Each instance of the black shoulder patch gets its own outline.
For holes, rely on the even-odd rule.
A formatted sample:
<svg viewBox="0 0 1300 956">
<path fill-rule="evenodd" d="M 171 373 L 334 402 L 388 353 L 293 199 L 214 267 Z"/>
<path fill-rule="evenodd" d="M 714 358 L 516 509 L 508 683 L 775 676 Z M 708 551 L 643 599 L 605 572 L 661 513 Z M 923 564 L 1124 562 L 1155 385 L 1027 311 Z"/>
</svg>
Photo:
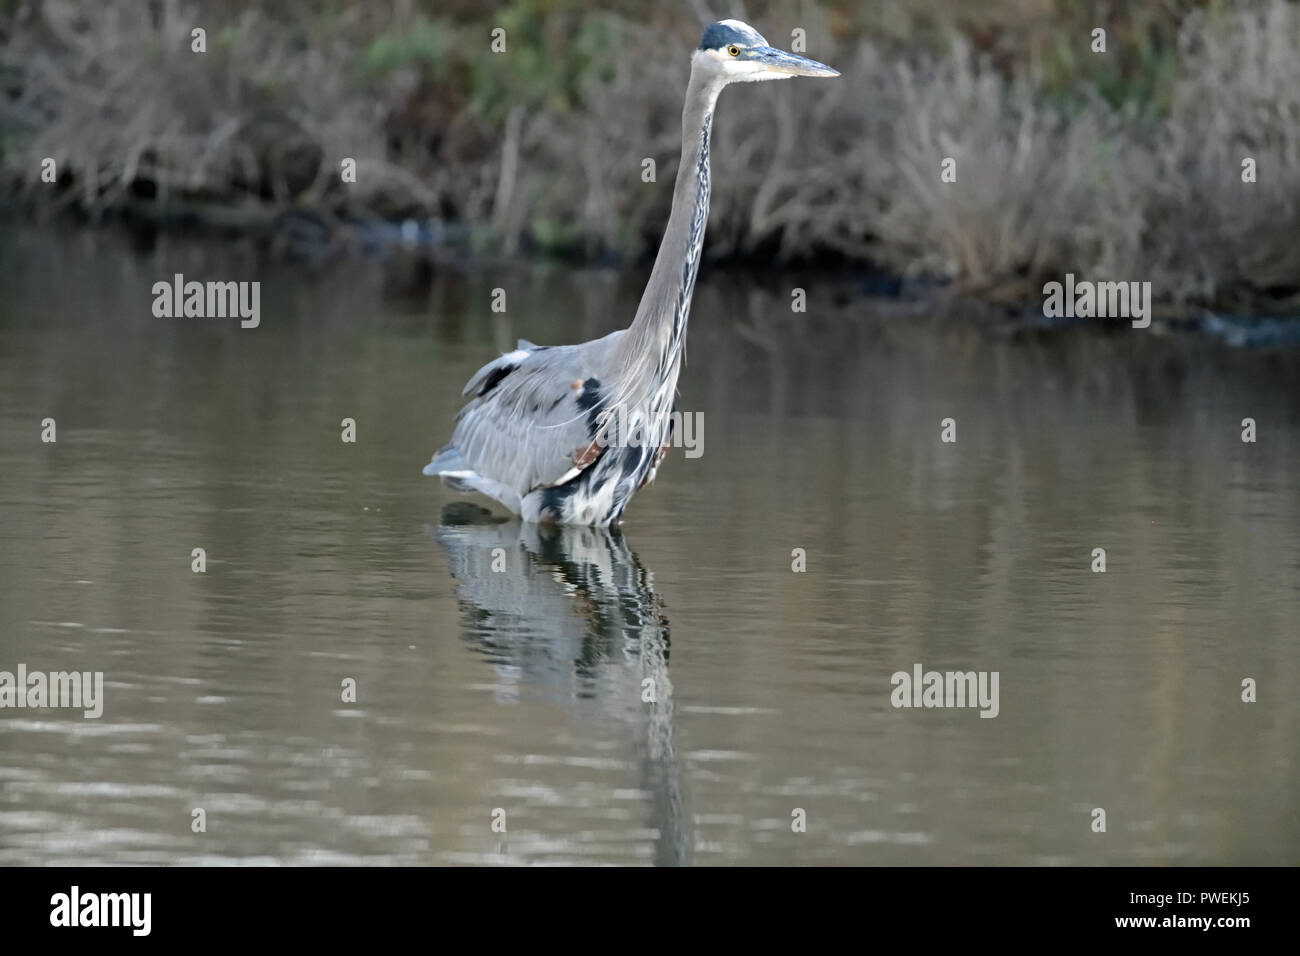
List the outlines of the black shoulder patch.
<svg viewBox="0 0 1300 956">
<path fill-rule="evenodd" d="M 582 390 L 576 401 L 579 408 L 584 411 L 590 411 L 599 403 L 601 383 L 598 379 L 591 377 L 582 382 Z"/>
<path fill-rule="evenodd" d="M 477 393 L 477 397 L 483 397 L 500 383 L 503 378 L 519 366 L 513 365 L 507 365 L 496 369 L 489 375 Z"/>
</svg>

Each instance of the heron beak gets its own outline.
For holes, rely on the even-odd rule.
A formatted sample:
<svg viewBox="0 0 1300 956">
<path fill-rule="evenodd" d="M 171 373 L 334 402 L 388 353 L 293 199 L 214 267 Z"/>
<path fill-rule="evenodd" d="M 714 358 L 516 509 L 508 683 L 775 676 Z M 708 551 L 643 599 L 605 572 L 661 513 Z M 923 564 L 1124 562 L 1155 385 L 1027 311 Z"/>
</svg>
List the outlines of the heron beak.
<svg viewBox="0 0 1300 956">
<path fill-rule="evenodd" d="M 797 76 L 820 77 L 835 77 L 841 75 L 838 71 L 820 62 L 771 47 L 762 47 L 752 51 L 753 58 L 763 65 L 766 71 L 770 72 Z"/>
</svg>

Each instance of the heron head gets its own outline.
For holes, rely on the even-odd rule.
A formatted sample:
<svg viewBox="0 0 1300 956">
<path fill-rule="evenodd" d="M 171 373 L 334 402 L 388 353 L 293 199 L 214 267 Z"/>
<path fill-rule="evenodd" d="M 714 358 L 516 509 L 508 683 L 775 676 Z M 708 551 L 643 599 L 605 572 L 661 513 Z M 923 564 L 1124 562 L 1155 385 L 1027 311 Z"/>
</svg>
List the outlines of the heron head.
<svg viewBox="0 0 1300 956">
<path fill-rule="evenodd" d="M 700 66 L 711 71 L 725 82 L 747 82 L 789 78 L 793 76 L 832 77 L 839 75 L 838 71 L 817 61 L 774 48 L 752 27 L 738 20 L 730 19 L 710 24 L 703 32 L 700 46 L 694 55 L 695 62 Z"/>
</svg>

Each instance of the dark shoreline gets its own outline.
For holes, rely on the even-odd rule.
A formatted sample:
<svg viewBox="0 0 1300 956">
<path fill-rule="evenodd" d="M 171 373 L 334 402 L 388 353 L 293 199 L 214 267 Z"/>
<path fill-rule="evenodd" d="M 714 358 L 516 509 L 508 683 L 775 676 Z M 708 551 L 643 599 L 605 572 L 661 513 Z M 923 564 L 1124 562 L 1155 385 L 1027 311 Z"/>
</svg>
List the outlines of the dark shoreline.
<svg viewBox="0 0 1300 956">
<path fill-rule="evenodd" d="M 138 251 L 147 251 L 163 236 L 215 247 L 227 244 L 252 245 L 256 255 L 311 273 L 351 261 L 382 262 L 390 279 L 389 286 L 397 297 L 416 298 L 438 270 L 481 271 L 484 267 L 584 269 L 618 272 L 648 270 L 650 262 L 623 263 L 606 257 L 593 261 L 524 252 L 511 257 L 473 252 L 467 227 L 454 224 L 335 221 L 333 232 L 322 218 L 300 209 L 274 213 L 264 207 L 246 217 L 205 218 L 192 209 L 146 218 L 125 211 L 97 222 L 71 209 L 52 214 L 0 206 L 0 225 L 7 229 L 51 229 L 71 236 L 82 230 L 111 231 Z M 991 301 L 934 280 L 910 280 L 873 265 L 840 260 L 830 265 L 793 259 L 780 265 L 785 277 L 781 285 L 794 287 L 807 276 L 829 280 L 839 306 L 858 300 L 888 301 L 952 321 L 969 323 L 1001 337 L 1032 337 L 1082 329 L 1119 334 L 1130 328 L 1130 321 L 1044 316 L 1040 301 Z M 1157 300 L 1149 329 L 1133 331 L 1208 337 L 1234 349 L 1300 349 L 1300 317 L 1225 314 L 1208 308 L 1180 314 Z M 733 256 L 707 262 L 707 272 L 717 278 L 741 278 L 764 288 L 770 287 L 774 262 Z M 1279 312 L 1290 303 L 1278 301 Z"/>
</svg>

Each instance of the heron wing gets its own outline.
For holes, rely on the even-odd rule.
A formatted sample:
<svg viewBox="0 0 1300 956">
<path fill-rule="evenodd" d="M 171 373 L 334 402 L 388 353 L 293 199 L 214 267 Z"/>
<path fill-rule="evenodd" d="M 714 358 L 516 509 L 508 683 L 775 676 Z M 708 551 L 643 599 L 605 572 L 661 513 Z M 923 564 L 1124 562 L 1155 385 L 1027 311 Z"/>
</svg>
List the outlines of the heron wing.
<svg viewBox="0 0 1300 956">
<path fill-rule="evenodd" d="M 596 418 L 610 395 L 614 348 L 622 331 L 591 342 L 573 346 L 539 347 L 520 341 L 521 348 L 488 364 L 471 378 L 464 392 L 473 397 L 459 413 L 451 442 L 476 474 L 515 490 L 521 497 L 540 487 L 552 486 L 572 479 L 600 456 L 593 446 Z"/>
</svg>

